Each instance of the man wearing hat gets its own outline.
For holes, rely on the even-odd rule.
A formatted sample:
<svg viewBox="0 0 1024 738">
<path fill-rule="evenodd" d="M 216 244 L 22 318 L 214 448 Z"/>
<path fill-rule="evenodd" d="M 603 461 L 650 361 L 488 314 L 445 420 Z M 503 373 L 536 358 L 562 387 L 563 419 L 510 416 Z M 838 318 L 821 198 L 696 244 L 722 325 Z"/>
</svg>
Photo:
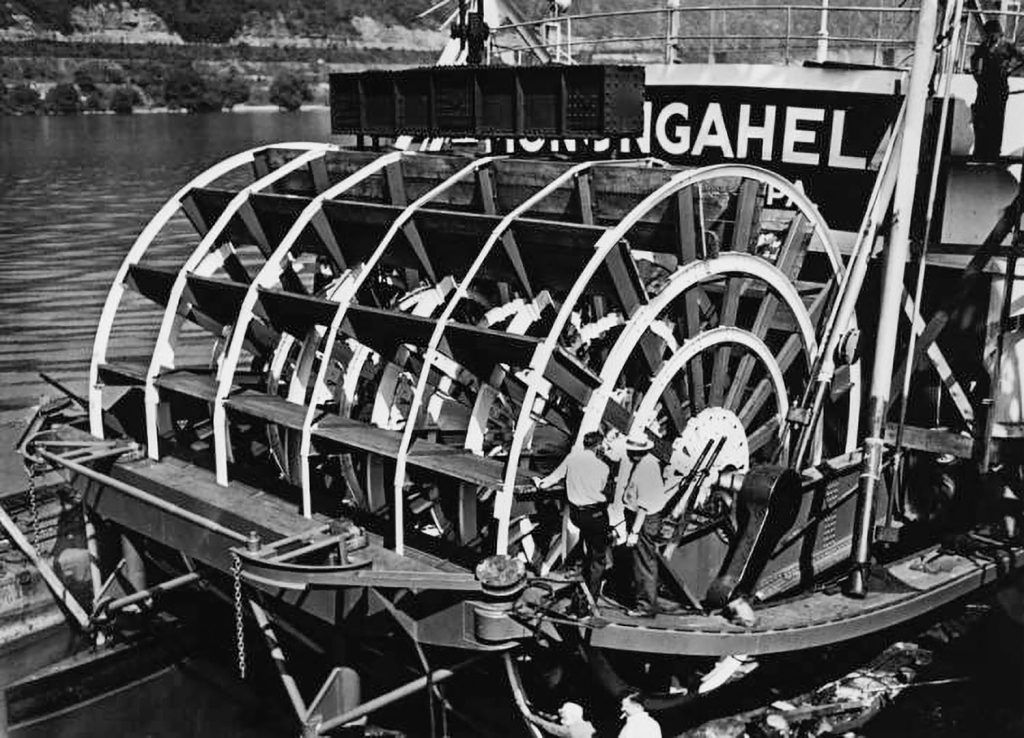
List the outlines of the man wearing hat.
<svg viewBox="0 0 1024 738">
<path fill-rule="evenodd" d="M 556 469 L 543 479 L 534 478 L 534 483 L 540 489 L 547 489 L 564 478 L 571 522 L 579 528 L 585 548 L 584 571 L 584 581 L 592 596 L 597 599 L 606 566 L 606 558 L 609 542 L 608 500 L 606 490 L 610 471 L 608 465 L 596 454 L 604 442 L 601 432 L 587 432 L 583 438 L 583 445 L 573 449 Z M 589 609 L 577 598 L 572 609 L 581 616 Z"/>
<path fill-rule="evenodd" d="M 977 96 L 972 108 L 975 139 L 974 153 L 976 158 L 986 160 L 996 159 L 1000 155 L 1005 117 L 1005 110 L 1009 92 L 1007 79 L 1009 75 L 1024 58 L 1013 43 L 1005 40 L 1000 23 L 993 19 L 984 24 L 985 39 L 975 50 L 971 59 L 971 70 L 977 84 Z"/>
<path fill-rule="evenodd" d="M 634 517 L 625 544 L 633 549 L 634 579 L 636 598 L 635 607 L 627 613 L 635 617 L 652 617 L 657 613 L 658 565 L 656 540 L 661 528 L 662 510 L 668 498 L 660 464 L 657 458 L 650 452 L 654 445 L 645 433 L 629 436 L 625 448 L 634 465 L 622 498 L 627 510 L 632 511 Z"/>
</svg>

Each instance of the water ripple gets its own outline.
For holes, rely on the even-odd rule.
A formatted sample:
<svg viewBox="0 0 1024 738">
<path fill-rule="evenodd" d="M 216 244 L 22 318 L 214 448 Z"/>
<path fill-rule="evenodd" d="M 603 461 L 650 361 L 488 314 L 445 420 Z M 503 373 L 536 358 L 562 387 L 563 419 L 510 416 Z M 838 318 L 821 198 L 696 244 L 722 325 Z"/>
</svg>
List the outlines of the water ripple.
<svg viewBox="0 0 1024 738">
<path fill-rule="evenodd" d="M 317 111 L 295 115 L 253 114 L 199 116 L 160 115 L 0 118 L 0 409 L 29 405 L 50 388 L 37 377 L 41 370 L 69 380 L 85 378 L 96 324 L 111 281 L 134 238 L 170 195 L 203 169 L 242 149 L 283 140 L 326 140 L 329 125 L 326 113 Z M 118 321 L 117 352 L 148 357 L 160 314 L 142 300 L 127 300 Z M 154 255 L 153 264 L 176 267 L 196 240 L 178 236 Z"/>
</svg>

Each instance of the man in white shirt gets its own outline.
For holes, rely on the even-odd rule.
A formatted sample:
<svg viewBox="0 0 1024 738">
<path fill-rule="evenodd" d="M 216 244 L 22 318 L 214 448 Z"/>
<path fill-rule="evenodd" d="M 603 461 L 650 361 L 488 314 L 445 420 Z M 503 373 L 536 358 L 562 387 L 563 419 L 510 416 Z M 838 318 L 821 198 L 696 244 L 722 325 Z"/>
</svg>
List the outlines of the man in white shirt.
<svg viewBox="0 0 1024 738">
<path fill-rule="evenodd" d="M 662 732 L 659 723 L 647 713 L 640 699 L 639 694 L 634 692 L 623 697 L 621 703 L 622 715 L 626 720 L 617 738 L 662 738 Z"/>
<path fill-rule="evenodd" d="M 527 714 L 527 719 L 532 723 L 556 738 L 593 738 L 595 730 L 591 722 L 584 719 L 584 712 L 581 705 L 571 702 L 565 702 L 559 710 L 559 723 L 552 722 L 531 714 Z"/>
<path fill-rule="evenodd" d="M 625 544 L 633 549 L 634 577 L 636 604 L 627 614 L 634 617 L 652 617 L 657 613 L 658 565 L 656 542 L 662 523 L 662 511 L 669 497 L 659 461 L 650 451 L 653 447 L 652 441 L 645 434 L 631 437 L 627 440 L 626 449 L 633 464 L 633 468 L 623 496 L 624 507 L 634 515 Z"/>
<path fill-rule="evenodd" d="M 606 565 L 606 555 L 609 544 L 609 534 L 607 485 L 610 467 L 596 454 L 604 439 L 600 432 L 591 432 L 584 435 L 582 447 L 574 448 L 556 469 L 543 479 L 533 479 L 539 489 L 547 489 L 564 478 L 571 522 L 579 528 L 585 549 L 584 570 L 584 581 L 592 596 L 597 599 Z M 579 615 L 587 609 L 578 600 L 575 608 Z"/>
</svg>

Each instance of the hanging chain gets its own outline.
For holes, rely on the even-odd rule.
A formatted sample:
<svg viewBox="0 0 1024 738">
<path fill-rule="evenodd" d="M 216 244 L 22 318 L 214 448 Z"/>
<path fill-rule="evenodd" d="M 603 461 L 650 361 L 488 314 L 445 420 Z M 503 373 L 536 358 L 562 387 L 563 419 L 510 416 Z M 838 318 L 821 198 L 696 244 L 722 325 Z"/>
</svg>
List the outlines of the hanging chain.
<svg viewBox="0 0 1024 738">
<path fill-rule="evenodd" d="M 237 662 L 238 674 L 241 679 L 245 679 L 246 673 L 246 659 L 242 592 L 241 571 L 242 567 L 240 557 L 232 552 L 232 563 L 231 572 L 233 577 L 234 591 L 234 608 Z"/>
<path fill-rule="evenodd" d="M 28 482 L 28 498 L 30 514 L 31 536 L 31 544 L 34 549 L 38 550 L 39 535 L 39 512 L 34 468 L 27 462 L 24 467 Z"/>
</svg>

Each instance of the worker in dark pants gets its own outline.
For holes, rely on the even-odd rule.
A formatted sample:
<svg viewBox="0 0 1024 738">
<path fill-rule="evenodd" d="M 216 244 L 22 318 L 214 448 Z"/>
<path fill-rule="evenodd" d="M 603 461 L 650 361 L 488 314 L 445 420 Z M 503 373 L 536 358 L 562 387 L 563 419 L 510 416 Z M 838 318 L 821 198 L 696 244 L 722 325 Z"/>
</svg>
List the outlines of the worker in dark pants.
<svg viewBox="0 0 1024 738">
<path fill-rule="evenodd" d="M 599 594 L 602 580 L 605 572 L 610 530 L 608 515 L 607 484 L 610 470 L 607 464 L 598 456 L 603 440 L 601 432 L 591 432 L 584 435 L 582 447 L 574 448 L 556 469 L 543 479 L 533 479 L 538 489 L 547 489 L 564 478 L 571 522 L 579 529 L 585 550 L 584 567 L 584 583 L 595 601 Z M 589 612 L 589 604 L 575 595 L 571 614 L 583 615 Z"/>
<path fill-rule="evenodd" d="M 627 510 L 632 512 L 633 518 L 625 544 L 633 549 L 634 579 L 636 602 L 634 608 L 626 613 L 634 617 L 654 617 L 658 610 L 658 555 L 656 546 L 659 539 L 662 522 L 662 511 L 668 498 L 660 463 L 650 451 L 653 447 L 652 441 L 645 434 L 627 439 L 626 450 L 634 466 L 623 494 L 623 502 Z"/>
<path fill-rule="evenodd" d="M 972 108 L 975 139 L 974 156 L 981 160 L 995 160 L 1000 155 L 1004 128 L 1005 110 L 1009 92 L 1007 77 L 1024 58 L 1014 44 L 1004 39 L 1002 28 L 997 20 L 989 20 L 984 25 L 985 38 L 973 53 L 971 60 L 971 70 L 977 84 L 976 100 Z"/>
</svg>

